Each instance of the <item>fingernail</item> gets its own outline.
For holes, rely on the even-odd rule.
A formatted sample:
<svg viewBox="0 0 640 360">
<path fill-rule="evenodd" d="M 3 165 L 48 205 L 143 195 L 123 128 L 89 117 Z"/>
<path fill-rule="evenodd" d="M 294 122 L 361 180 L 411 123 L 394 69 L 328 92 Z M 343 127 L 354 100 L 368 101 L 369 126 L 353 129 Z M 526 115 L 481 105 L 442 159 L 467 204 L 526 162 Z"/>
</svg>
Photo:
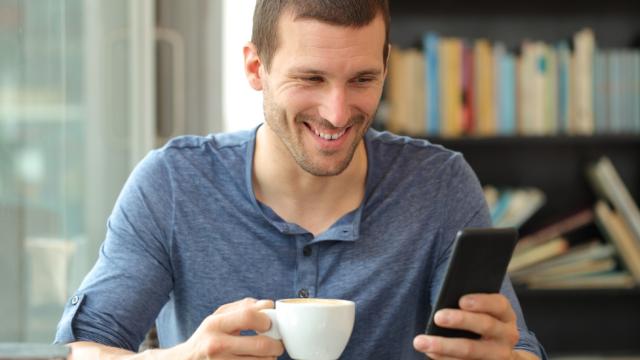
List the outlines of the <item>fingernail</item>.
<svg viewBox="0 0 640 360">
<path fill-rule="evenodd" d="M 469 308 L 474 308 L 476 305 L 476 301 L 475 297 L 471 296 L 466 296 L 462 298 L 462 307 Z"/>
<path fill-rule="evenodd" d="M 451 317 L 449 313 L 441 310 L 442 311 L 438 311 L 435 315 L 435 320 L 437 324 L 442 325 L 446 325 L 450 323 L 451 321 Z"/>
<path fill-rule="evenodd" d="M 427 336 L 417 336 L 415 340 L 414 346 L 419 350 L 424 352 L 429 351 L 431 347 L 433 342 L 431 338 Z"/>
<path fill-rule="evenodd" d="M 258 301 L 257 301 L 256 305 L 260 307 L 273 307 L 273 304 L 271 300 L 260 300 Z"/>
</svg>

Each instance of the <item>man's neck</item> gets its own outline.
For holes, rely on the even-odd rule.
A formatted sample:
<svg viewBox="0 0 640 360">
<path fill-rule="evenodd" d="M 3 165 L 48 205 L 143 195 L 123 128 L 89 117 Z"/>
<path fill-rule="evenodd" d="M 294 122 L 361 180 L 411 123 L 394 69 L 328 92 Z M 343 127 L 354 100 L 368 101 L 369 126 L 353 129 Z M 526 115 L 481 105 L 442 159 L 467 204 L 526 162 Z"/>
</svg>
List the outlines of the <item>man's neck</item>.
<svg viewBox="0 0 640 360">
<path fill-rule="evenodd" d="M 367 167 L 367 161 L 366 150 L 363 141 L 359 144 L 351 162 L 343 172 L 334 176 L 315 176 L 302 169 L 291 156 L 286 148 L 266 124 L 265 124 L 258 129 L 253 164 L 253 188 L 257 199 L 271 208 L 284 220 L 298 224 L 316 235 L 325 230 L 343 215 L 359 206 L 364 196 Z"/>
</svg>

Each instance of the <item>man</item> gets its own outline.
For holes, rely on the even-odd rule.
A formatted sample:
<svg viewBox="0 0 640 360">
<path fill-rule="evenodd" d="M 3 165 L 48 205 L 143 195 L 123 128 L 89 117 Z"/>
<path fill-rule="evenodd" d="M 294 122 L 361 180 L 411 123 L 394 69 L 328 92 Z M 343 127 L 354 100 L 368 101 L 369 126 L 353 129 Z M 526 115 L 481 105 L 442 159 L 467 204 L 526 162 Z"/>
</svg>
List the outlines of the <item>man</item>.
<svg viewBox="0 0 640 360">
<path fill-rule="evenodd" d="M 356 325 L 342 359 L 385 359 L 466 358 L 535 359 L 543 353 L 534 336 L 526 329 L 517 300 L 507 280 L 500 294 L 477 294 L 461 299 L 462 310 L 442 310 L 435 319 L 442 326 L 472 330 L 483 335 L 479 340 L 437 338 L 422 335 L 456 233 L 461 228 L 491 225 L 479 183 L 461 155 L 423 141 L 368 130 L 380 99 L 387 68 L 389 18 L 387 1 L 258 0 L 256 7 L 252 42 L 244 47 L 245 71 L 251 87 L 264 93 L 265 123 L 253 131 L 176 139 L 146 157 L 131 175 L 115 206 L 98 262 L 69 303 L 59 325 L 56 342 L 71 343 L 75 359 L 100 357 L 119 359 L 262 359 L 287 358 L 280 342 L 254 333 L 268 330 L 271 322 L 258 310 L 274 306 L 270 299 L 297 297 L 345 298 L 357 302 Z M 162 349 L 132 354 L 155 319 Z"/>
</svg>

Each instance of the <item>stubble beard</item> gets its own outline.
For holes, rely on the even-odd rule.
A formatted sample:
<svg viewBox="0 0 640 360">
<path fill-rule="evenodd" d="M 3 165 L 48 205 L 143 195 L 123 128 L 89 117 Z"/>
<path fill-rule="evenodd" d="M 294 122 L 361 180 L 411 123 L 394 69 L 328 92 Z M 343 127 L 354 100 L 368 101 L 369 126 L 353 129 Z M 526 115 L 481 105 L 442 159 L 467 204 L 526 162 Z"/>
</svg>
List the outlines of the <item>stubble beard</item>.
<svg viewBox="0 0 640 360">
<path fill-rule="evenodd" d="M 318 152 L 319 156 L 327 157 L 330 156 L 336 156 L 336 163 L 331 166 L 323 166 L 313 160 L 312 155 L 305 148 L 303 139 L 306 125 L 303 123 L 316 124 L 323 128 L 330 129 L 334 128 L 330 122 L 323 118 L 316 119 L 302 115 L 297 115 L 293 122 L 296 126 L 290 129 L 287 128 L 289 123 L 285 110 L 279 107 L 272 101 L 265 96 L 264 101 L 264 114 L 267 124 L 283 143 L 298 166 L 311 175 L 322 177 L 335 176 L 340 174 L 348 167 L 352 160 L 356 150 L 365 133 L 371 124 L 362 113 L 350 119 L 349 126 L 352 128 L 348 131 L 358 131 L 353 140 L 349 145 L 345 155 L 341 158 L 337 158 L 338 155 L 323 151 Z"/>
</svg>

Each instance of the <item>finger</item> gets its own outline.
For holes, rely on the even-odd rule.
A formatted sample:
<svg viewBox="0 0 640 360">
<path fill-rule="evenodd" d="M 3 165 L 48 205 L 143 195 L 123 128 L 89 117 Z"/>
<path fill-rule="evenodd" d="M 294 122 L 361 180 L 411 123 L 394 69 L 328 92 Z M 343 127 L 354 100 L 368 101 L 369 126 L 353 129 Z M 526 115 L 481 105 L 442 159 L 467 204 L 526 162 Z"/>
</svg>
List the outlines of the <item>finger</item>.
<svg viewBox="0 0 640 360">
<path fill-rule="evenodd" d="M 243 308 L 251 306 L 255 304 L 256 304 L 257 300 L 253 298 L 248 297 L 241 300 L 236 301 L 231 303 L 225 304 L 219 307 L 214 313 L 215 314 L 225 313 L 230 312 L 236 311 Z"/>
<path fill-rule="evenodd" d="M 250 307 L 228 313 L 222 314 L 215 317 L 214 322 L 214 327 L 218 330 L 224 333 L 229 334 L 239 331 L 246 330 L 253 330 L 259 332 L 265 332 L 269 330 L 271 326 L 271 319 L 265 314 L 260 312 L 257 308 Z"/>
<path fill-rule="evenodd" d="M 431 354 L 430 357 L 437 358 L 451 358 L 474 359 L 501 359 L 508 358 L 512 353 L 512 349 L 510 346 L 487 340 L 474 340 L 462 338 L 450 338 L 422 335 L 414 339 L 414 346 L 418 350 L 427 354 Z"/>
<path fill-rule="evenodd" d="M 458 303 L 461 309 L 474 312 L 487 313 L 504 322 L 514 322 L 516 319 L 516 315 L 510 302 L 504 295 L 496 293 L 497 294 L 474 294 L 463 296 Z"/>
<path fill-rule="evenodd" d="M 271 309 L 275 307 L 275 305 L 274 301 L 270 300 L 259 300 L 252 306 L 258 310 L 267 309 Z"/>
<path fill-rule="evenodd" d="M 230 346 L 235 350 L 231 351 L 234 355 L 245 356 L 272 357 L 276 357 L 281 356 L 284 352 L 284 347 L 281 341 L 275 340 L 266 336 L 256 335 L 258 336 L 249 336 L 229 337 Z"/>
<path fill-rule="evenodd" d="M 467 311 L 450 309 L 445 309 L 437 312 L 434 317 L 436 324 L 442 327 L 456 329 L 468 330 L 480 335 L 485 338 L 497 340 L 511 345 L 515 345 L 519 339 L 519 333 L 517 327 L 514 322 L 505 323 L 497 319 L 490 315 L 481 313 L 475 313 Z"/>
</svg>

